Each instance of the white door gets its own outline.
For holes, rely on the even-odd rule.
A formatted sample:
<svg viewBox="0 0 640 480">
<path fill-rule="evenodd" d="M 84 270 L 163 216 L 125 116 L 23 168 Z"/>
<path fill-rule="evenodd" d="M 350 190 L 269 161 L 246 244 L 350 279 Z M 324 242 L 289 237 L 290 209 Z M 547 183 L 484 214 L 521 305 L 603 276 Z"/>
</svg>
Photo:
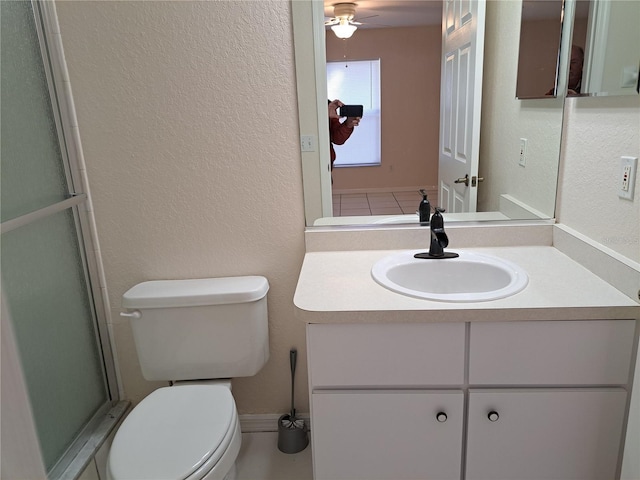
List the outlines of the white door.
<svg viewBox="0 0 640 480">
<path fill-rule="evenodd" d="M 613 389 L 531 389 L 483 391 L 470 391 L 469 399 L 466 480 L 599 480 L 615 478 L 624 419 L 626 400 L 626 390 Z"/>
<path fill-rule="evenodd" d="M 482 69 L 484 48 L 485 0 L 445 0 L 443 7 L 440 112 L 439 179 L 439 206 L 452 213 L 463 212 L 475 212 L 477 205 L 477 195 L 482 85 Z"/>
<path fill-rule="evenodd" d="M 314 463 L 314 480 L 381 480 L 460 479 L 461 466 L 464 401 L 462 391 L 378 390 L 344 391 L 315 391 L 312 396 L 313 425 L 312 440 Z"/>
</svg>

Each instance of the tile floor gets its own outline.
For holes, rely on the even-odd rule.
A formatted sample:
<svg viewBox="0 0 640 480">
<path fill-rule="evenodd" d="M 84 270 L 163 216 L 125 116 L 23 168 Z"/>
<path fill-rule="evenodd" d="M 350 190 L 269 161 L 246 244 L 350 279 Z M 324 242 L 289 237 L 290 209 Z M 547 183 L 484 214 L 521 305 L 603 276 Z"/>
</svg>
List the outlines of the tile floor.
<svg viewBox="0 0 640 480">
<path fill-rule="evenodd" d="M 366 193 L 333 194 L 333 216 L 359 216 L 382 215 L 391 215 L 412 214 L 416 212 L 422 197 L 421 197 L 417 190 L 407 191 L 398 191 Z M 429 200 L 433 206 L 437 203 L 436 190 L 427 190 Z"/>
<path fill-rule="evenodd" d="M 237 480 L 313 480 L 312 468 L 311 445 L 298 454 L 286 454 L 279 451 L 277 447 L 278 432 L 259 432 L 257 433 L 243 433 L 241 449 L 236 463 L 237 473 Z"/>
</svg>

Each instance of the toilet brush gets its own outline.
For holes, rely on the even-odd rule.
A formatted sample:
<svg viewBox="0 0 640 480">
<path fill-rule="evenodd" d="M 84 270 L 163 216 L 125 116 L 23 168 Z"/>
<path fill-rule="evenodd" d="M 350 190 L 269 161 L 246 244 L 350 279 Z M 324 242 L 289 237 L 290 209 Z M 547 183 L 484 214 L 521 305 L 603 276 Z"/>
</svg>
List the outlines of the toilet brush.
<svg viewBox="0 0 640 480">
<path fill-rule="evenodd" d="M 305 449 L 309 443 L 308 432 L 306 428 L 304 420 L 296 417 L 294 400 L 295 386 L 295 376 L 297 353 L 296 349 L 291 349 L 290 354 L 291 380 L 291 410 L 289 414 L 282 415 L 278 420 L 278 449 L 284 453 L 290 454 L 299 452 Z"/>
<path fill-rule="evenodd" d="M 304 429 L 304 420 L 296 418 L 295 411 L 294 401 L 295 383 L 295 375 L 297 359 L 297 350 L 293 348 L 290 352 L 291 385 L 291 409 L 290 414 L 288 418 L 283 418 L 281 422 L 284 427 L 290 429 Z"/>
</svg>

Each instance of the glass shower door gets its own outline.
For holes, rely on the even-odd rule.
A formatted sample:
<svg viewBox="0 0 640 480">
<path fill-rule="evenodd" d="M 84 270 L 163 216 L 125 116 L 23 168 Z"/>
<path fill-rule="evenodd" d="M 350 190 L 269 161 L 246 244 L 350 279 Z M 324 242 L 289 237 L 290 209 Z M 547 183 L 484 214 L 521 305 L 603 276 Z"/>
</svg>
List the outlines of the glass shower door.
<svg viewBox="0 0 640 480">
<path fill-rule="evenodd" d="M 42 51 L 32 2 L 22 1 L 0 1 L 1 39 L 0 65 L 1 83 L 1 179 L 0 218 L 2 222 L 0 256 L 3 294 L 9 309 L 45 466 L 48 472 L 61 467 L 59 461 L 71 448 L 93 418 L 110 407 L 112 403 L 109 388 L 85 255 L 79 211 L 87 196 L 75 192 L 55 94 L 50 89 L 52 82 L 46 52 Z"/>
</svg>

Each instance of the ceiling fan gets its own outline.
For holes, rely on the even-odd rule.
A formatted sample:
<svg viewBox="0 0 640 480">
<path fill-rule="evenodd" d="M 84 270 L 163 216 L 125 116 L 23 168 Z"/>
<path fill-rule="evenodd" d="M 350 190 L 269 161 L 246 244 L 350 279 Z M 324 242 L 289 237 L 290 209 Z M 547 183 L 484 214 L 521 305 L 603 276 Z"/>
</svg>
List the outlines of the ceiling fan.
<svg viewBox="0 0 640 480">
<path fill-rule="evenodd" d="M 325 25 L 331 27 L 337 37 L 345 39 L 351 37 L 359 25 L 363 23 L 354 20 L 356 11 L 356 3 L 338 3 L 333 6 L 334 12 L 334 16 L 325 22 Z M 371 17 L 377 16 L 376 14 Z"/>
</svg>

